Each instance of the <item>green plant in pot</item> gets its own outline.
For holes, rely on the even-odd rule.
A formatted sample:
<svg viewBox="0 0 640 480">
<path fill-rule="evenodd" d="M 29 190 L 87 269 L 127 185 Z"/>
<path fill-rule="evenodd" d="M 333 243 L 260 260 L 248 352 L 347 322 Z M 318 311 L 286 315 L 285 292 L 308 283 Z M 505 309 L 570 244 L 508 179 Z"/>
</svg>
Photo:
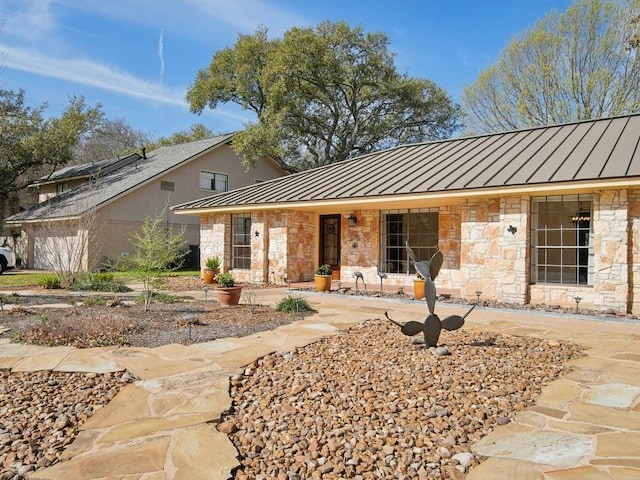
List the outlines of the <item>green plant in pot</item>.
<svg viewBox="0 0 640 480">
<path fill-rule="evenodd" d="M 218 285 L 216 289 L 217 298 L 220 305 L 224 307 L 237 305 L 240 299 L 242 290 L 242 286 L 237 286 L 231 273 L 226 272 L 224 273 L 220 273 L 217 277 L 217 281 Z"/>
<path fill-rule="evenodd" d="M 323 264 L 317 268 L 314 278 L 316 290 L 320 292 L 325 291 L 330 291 L 331 287 L 332 273 L 332 269 L 331 265 L 327 264 Z"/>
<path fill-rule="evenodd" d="M 203 282 L 206 284 L 210 284 L 214 283 L 218 274 L 220 270 L 221 264 L 221 259 L 217 256 L 212 257 L 205 258 L 205 266 L 202 273 Z"/>
</svg>

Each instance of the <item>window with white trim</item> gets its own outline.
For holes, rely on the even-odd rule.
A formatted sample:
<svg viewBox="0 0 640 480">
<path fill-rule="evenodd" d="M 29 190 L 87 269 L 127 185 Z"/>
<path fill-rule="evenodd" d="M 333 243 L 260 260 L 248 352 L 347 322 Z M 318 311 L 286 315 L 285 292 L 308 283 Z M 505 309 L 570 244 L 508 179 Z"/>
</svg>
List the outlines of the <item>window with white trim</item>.
<svg viewBox="0 0 640 480">
<path fill-rule="evenodd" d="M 211 172 L 205 171 L 200 171 L 200 189 L 204 190 L 224 192 L 228 190 L 228 175 L 220 173 Z"/>
<path fill-rule="evenodd" d="M 250 213 L 243 213 L 241 214 L 232 214 L 232 268 L 237 269 L 251 269 L 251 217 Z"/>
<path fill-rule="evenodd" d="M 592 219 L 592 195 L 564 195 L 556 196 L 533 197 L 531 203 L 531 283 L 556 283 L 582 285 L 592 285 L 594 266 Z"/>
<path fill-rule="evenodd" d="M 381 211 L 381 256 L 380 271 L 388 273 L 406 273 L 410 270 L 415 271 L 408 263 L 407 252 L 405 247 L 407 240 L 418 261 L 429 260 L 436 251 L 438 246 L 438 208 L 428 208 L 426 209 L 413 209 Z"/>
</svg>

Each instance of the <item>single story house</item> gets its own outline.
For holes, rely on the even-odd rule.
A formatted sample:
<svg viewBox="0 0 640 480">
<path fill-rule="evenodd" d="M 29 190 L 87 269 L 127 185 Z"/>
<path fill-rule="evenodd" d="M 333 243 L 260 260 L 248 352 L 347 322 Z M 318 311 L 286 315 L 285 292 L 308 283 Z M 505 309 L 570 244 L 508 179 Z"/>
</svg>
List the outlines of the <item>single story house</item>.
<svg viewBox="0 0 640 480">
<path fill-rule="evenodd" d="M 444 263 L 436 282 L 438 292 L 451 291 L 465 299 L 481 298 L 515 304 L 541 304 L 582 307 L 640 315 L 640 113 L 615 117 L 492 134 L 401 146 L 174 206 L 177 215 L 199 215 L 202 256 L 219 255 L 240 280 L 263 283 L 284 277 L 292 281 L 310 281 L 319 264 L 332 264 L 336 278 L 353 282 L 355 271 L 362 273 L 367 284 L 379 284 L 378 272 L 387 274 L 386 284 L 410 286 L 415 273 L 408 274 L 407 241 L 419 260 L 428 260 L 437 247 L 444 254 Z"/>
<path fill-rule="evenodd" d="M 28 268 L 51 269 L 53 263 L 80 264 L 83 270 L 94 269 L 109 261 L 114 261 L 131 252 L 130 237 L 132 232 L 139 230 L 146 215 L 154 217 L 165 209 L 167 226 L 184 232 L 184 237 L 196 257 L 200 238 L 198 218 L 178 217 L 167 208 L 171 204 L 193 200 L 214 192 L 222 192 L 282 176 L 287 174 L 273 159 L 265 158 L 247 172 L 240 157 L 231 148 L 233 133 L 156 149 L 109 160 L 64 168 L 32 184 L 38 191 L 40 204 L 6 219 L 7 226 L 21 235 L 23 240 L 22 265 Z"/>
</svg>

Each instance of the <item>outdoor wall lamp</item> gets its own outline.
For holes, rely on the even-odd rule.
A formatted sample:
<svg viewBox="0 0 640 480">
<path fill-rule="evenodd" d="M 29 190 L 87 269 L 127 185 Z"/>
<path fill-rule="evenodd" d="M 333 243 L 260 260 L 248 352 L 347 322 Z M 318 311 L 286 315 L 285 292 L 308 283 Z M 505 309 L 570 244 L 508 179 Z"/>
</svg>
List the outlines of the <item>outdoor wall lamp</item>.
<svg viewBox="0 0 640 480">
<path fill-rule="evenodd" d="M 352 212 L 347 219 L 349 227 L 353 227 L 357 225 L 357 218 Z"/>
<path fill-rule="evenodd" d="M 517 231 L 517 227 L 513 226 L 514 225 L 509 225 L 508 229 L 506 230 L 509 232 L 513 235 L 515 235 Z"/>
</svg>

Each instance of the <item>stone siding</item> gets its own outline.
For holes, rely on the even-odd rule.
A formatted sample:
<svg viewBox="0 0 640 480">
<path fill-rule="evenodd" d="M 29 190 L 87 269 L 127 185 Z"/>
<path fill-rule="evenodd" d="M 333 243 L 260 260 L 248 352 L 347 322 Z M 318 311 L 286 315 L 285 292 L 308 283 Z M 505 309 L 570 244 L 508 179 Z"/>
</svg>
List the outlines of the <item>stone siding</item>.
<svg viewBox="0 0 640 480">
<path fill-rule="evenodd" d="M 460 271 L 462 281 L 459 286 L 462 297 L 471 300 L 477 298 L 476 291 L 481 292 L 481 299 L 518 303 L 525 303 L 527 298 L 528 272 L 528 256 L 527 249 L 529 198 L 525 196 L 506 197 L 467 201 L 462 208 L 462 231 Z M 509 231 L 509 227 L 515 227 L 515 234 Z"/>
<path fill-rule="evenodd" d="M 581 297 L 580 308 L 640 314 L 640 190 L 621 190 L 597 192 L 593 197 L 593 229 L 594 271 L 591 285 L 530 284 L 530 196 L 524 194 L 466 200 L 462 205 L 439 206 L 439 247 L 444 256 L 444 264 L 436 281 L 437 293 L 449 293 L 475 302 L 477 290 L 481 292 L 480 299 L 519 304 L 542 304 L 575 307 L 575 297 Z M 238 280 L 259 283 L 269 282 L 285 285 L 287 281 L 311 281 L 318 262 L 318 212 L 277 210 L 252 214 L 252 269 L 234 272 Z M 380 235 L 380 211 L 376 209 L 342 210 L 340 282 L 351 283 L 355 281 L 354 272 L 361 272 L 369 289 L 379 289 Z M 230 215 L 203 215 L 201 226 L 202 259 L 212 255 L 221 256 L 225 270 L 230 264 Z M 406 293 L 412 293 L 414 274 L 388 274 L 383 283 L 387 289 L 392 286 L 402 287 Z M 356 226 L 349 226 L 347 219 L 352 212 L 358 219 Z"/>
</svg>

